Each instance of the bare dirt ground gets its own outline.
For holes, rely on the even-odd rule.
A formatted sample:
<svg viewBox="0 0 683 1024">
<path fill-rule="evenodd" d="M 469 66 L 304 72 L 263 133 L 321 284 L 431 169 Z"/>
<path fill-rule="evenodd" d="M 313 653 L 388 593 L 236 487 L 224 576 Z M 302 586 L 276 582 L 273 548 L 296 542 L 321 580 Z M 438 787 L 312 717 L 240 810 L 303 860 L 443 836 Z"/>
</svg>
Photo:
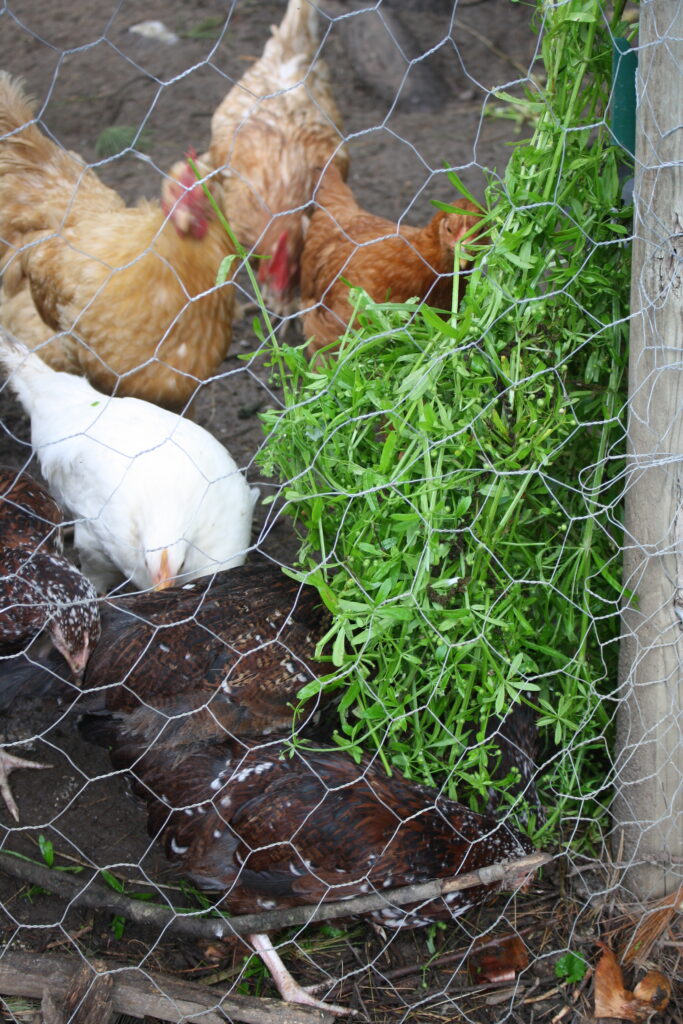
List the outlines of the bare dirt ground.
<svg viewBox="0 0 683 1024">
<path fill-rule="evenodd" d="M 385 0 L 374 10 L 344 18 L 366 6 L 355 0 L 331 0 L 322 5 L 332 18 L 322 51 L 331 69 L 351 153 L 350 183 L 363 205 L 381 215 L 420 224 L 432 214 L 431 199 L 453 200 L 453 190 L 441 170 L 447 161 L 477 195 L 483 193 L 483 168 L 502 173 L 517 126 L 494 115 L 497 102 L 491 91 L 520 81 L 531 64 L 538 40 L 529 25 L 532 7 L 503 0 L 423 0 L 422 4 Z M 241 0 L 221 5 L 209 0 L 151 0 L 113 3 L 83 0 L 65 6 L 37 0 L 10 0 L 0 17 L 0 67 L 24 77 L 29 90 L 41 103 L 41 121 L 59 143 L 96 163 L 95 144 L 103 129 L 115 124 L 143 127 L 145 152 L 113 158 L 98 168 L 103 178 L 130 200 L 159 194 L 161 168 L 167 168 L 192 144 L 200 153 L 209 140 L 209 117 L 232 83 L 261 52 L 271 24 L 280 20 L 285 3 L 272 0 Z M 141 875 L 159 885 L 174 879 L 163 857 L 146 836 L 145 816 L 128 794 L 125 779 L 112 776 L 106 753 L 81 741 L 69 710 L 68 696 L 16 701 L 4 718 L 2 739 L 33 738 L 25 754 L 52 766 L 50 771 L 15 773 L 12 785 L 22 814 L 15 828 L 0 807 L 0 846 L 40 860 L 39 837 L 52 843 L 60 865 L 106 868 L 129 880 L 128 892 L 141 888 Z M 437 930 L 431 950 L 423 932 L 386 941 L 360 923 L 333 939 L 319 939 L 311 958 L 337 977 L 344 969 L 357 973 L 334 998 L 350 1001 L 374 1020 L 475 1018 L 531 1020 L 532 1009 L 513 1010 L 514 989 L 489 1006 L 485 996 L 474 997 L 466 974 L 455 979 L 460 955 L 478 929 L 473 920 L 465 930 Z M 58 950 L 165 970 L 187 980 L 205 975 L 226 961 L 240 968 L 246 950 L 236 945 L 233 953 L 113 920 L 111 911 L 67 907 L 64 898 L 16 880 L 0 868 L 0 928 L 10 950 Z M 198 407 L 198 422 L 215 433 L 267 496 L 274 483 L 260 480 L 253 459 L 263 439 L 258 412 L 279 400 L 248 321 L 238 323 L 221 378 L 203 390 Z M 0 462 L 25 466 L 29 456 L 25 418 L 5 390 L 0 395 Z M 296 540 L 288 520 L 259 510 L 255 523 L 254 546 L 286 562 L 295 558 Z M 131 25 L 159 18 L 180 37 L 173 46 L 132 33 Z M 544 944 L 534 912 L 539 894 L 516 919 L 537 954 Z M 313 982 L 321 977 L 301 955 L 292 964 L 297 974 Z M 414 967 L 446 951 L 450 956 L 438 970 L 424 973 Z M 270 983 L 257 980 L 243 988 L 252 994 L 272 994 Z M 216 992 L 228 988 L 229 973 Z M 175 891 L 176 905 L 186 898 Z M 218 42 L 227 15 L 228 28 Z"/>
</svg>

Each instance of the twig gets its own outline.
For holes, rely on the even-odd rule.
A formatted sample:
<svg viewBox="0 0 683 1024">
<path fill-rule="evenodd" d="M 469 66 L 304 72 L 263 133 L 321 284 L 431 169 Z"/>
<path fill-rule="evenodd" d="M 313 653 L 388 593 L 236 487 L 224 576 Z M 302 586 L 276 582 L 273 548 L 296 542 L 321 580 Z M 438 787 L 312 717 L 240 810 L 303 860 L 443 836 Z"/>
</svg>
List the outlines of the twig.
<svg viewBox="0 0 683 1024">
<path fill-rule="evenodd" d="M 472 26 L 468 25 L 461 21 L 458 22 L 457 29 L 462 30 L 476 39 L 487 49 L 496 56 L 507 62 L 525 78 L 528 78 L 537 85 L 538 79 L 531 71 L 509 54 L 502 50 L 494 44 L 484 35 Z"/>
<path fill-rule="evenodd" d="M 523 1000 L 523 1004 L 531 1004 L 546 1000 L 562 991 L 563 987 L 558 985 L 538 995 L 528 997 Z"/>
<path fill-rule="evenodd" d="M 462 963 L 469 952 L 468 947 L 448 952 L 436 957 L 422 965 L 416 964 L 403 966 L 398 968 L 382 971 L 382 977 L 392 981 L 416 974 L 426 970 L 432 971 L 445 968 L 454 963 Z M 496 936 L 487 942 L 477 943 L 477 952 L 496 947 L 500 944 L 500 936 Z M 520 937 L 530 934 L 533 930 L 533 925 L 522 929 L 516 929 L 515 934 Z M 472 986 L 477 989 L 482 986 Z"/>
<path fill-rule="evenodd" d="M 58 939 L 45 945 L 45 950 L 51 950 L 68 944 L 75 945 L 76 941 L 80 939 L 84 935 L 92 931 L 92 923 L 90 923 L 70 934 L 65 935 Z"/>
<path fill-rule="evenodd" d="M 89 879 L 76 879 L 63 872 L 52 870 L 12 856 L 6 852 L 0 852 L 0 868 L 13 876 L 40 886 L 76 905 L 105 909 L 119 913 L 138 923 L 154 925 L 197 938 L 224 938 L 232 934 L 240 935 L 306 924 L 315 921 L 336 919 L 412 903 L 421 903 L 451 893 L 482 885 L 489 885 L 517 877 L 523 872 L 531 873 L 552 859 L 548 854 L 536 853 L 517 859 L 492 865 L 452 878 L 434 880 L 341 901 L 213 920 L 200 918 L 201 911 L 180 911 L 135 900 L 113 891 L 96 881 L 94 873 Z"/>
<path fill-rule="evenodd" d="M 159 973 L 128 966 L 122 970 L 120 963 L 102 964 L 97 967 L 110 971 L 113 981 L 111 996 L 114 1012 L 140 1018 L 147 1016 L 166 1021 L 205 1024 L 225 1024 L 226 1018 L 250 1024 L 330 1024 L 334 1019 L 332 1014 L 310 1007 L 289 1004 L 276 1000 L 236 995 L 222 996 L 203 987 Z M 81 962 L 68 957 L 6 952 L 0 958 L 0 993 L 28 998 L 41 998 L 46 989 L 56 1001 L 64 999 L 73 980 L 75 967 L 80 968 Z"/>
</svg>

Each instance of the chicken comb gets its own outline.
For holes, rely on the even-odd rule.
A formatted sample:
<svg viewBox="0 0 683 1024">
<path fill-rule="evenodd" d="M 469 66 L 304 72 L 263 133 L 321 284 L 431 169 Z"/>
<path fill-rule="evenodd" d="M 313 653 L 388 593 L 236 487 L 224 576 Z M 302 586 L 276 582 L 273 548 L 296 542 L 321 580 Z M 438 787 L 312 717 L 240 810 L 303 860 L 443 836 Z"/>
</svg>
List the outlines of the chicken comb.
<svg viewBox="0 0 683 1024">
<path fill-rule="evenodd" d="M 283 291 L 288 287 L 290 276 L 288 245 L 288 231 L 283 231 L 279 236 L 271 258 L 263 260 L 259 268 L 258 279 L 261 284 L 270 281 L 278 291 Z"/>
</svg>

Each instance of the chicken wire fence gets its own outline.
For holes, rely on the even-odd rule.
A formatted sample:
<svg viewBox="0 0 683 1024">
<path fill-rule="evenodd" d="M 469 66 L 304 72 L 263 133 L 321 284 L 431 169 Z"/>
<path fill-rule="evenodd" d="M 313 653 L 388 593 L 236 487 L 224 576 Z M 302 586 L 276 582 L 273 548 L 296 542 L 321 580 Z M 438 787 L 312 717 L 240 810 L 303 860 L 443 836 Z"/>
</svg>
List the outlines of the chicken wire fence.
<svg viewBox="0 0 683 1024">
<path fill-rule="evenodd" d="M 656 0 L 637 8 L 579 0 L 526 8 L 496 0 L 434 0 L 419 10 L 394 2 L 234 3 L 223 5 L 85 5 L 58 14 L 33 1 L 3 7 L 0 167 L 3 245 L 2 340 L 3 606 L 0 611 L 4 751 L 48 768 L 16 770 L 2 828 L 0 1005 L 7 1020 L 41 1012 L 58 1020 L 113 1013 L 170 1020 L 320 1020 L 321 1008 L 261 1006 L 276 974 L 266 932 L 299 982 L 320 986 L 314 998 L 378 1019 L 559 1020 L 588 1013 L 636 1019 L 663 1007 L 680 970 L 681 792 L 677 368 L 681 14 L 677 4 Z M 550 854 L 540 875 L 531 863 L 503 879 L 479 874 L 469 890 L 399 894 L 396 889 L 532 856 Z M 621 959 L 628 983 L 657 968 L 654 988 L 626 992 L 609 950 Z M 288 10 L 293 52 L 263 47 Z M 390 904 L 361 904 L 351 918 L 342 901 L 391 890 Z M 311 912 L 341 902 L 340 916 L 312 925 Z M 151 402 L 142 409 L 106 401 L 110 392 Z M 46 479 L 59 507 L 18 473 Z M 15 337 L 50 363 L 44 370 Z M 93 581 L 74 583 L 74 564 Z M 63 516 L 64 556 L 55 539 Z"/>
</svg>

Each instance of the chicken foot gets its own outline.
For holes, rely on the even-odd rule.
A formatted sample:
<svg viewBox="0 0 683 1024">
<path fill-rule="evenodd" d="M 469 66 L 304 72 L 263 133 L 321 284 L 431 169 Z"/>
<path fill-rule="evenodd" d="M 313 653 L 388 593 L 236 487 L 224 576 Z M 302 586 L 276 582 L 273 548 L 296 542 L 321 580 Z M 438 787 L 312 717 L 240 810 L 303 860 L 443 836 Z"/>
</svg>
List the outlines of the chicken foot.
<svg viewBox="0 0 683 1024">
<path fill-rule="evenodd" d="M 254 933 L 247 936 L 249 941 L 269 971 L 281 996 L 284 1001 L 312 1006 L 338 1016 L 356 1015 L 357 1011 L 348 1008 L 318 1000 L 306 989 L 297 983 L 285 966 L 267 934 L 261 933 Z"/>
<path fill-rule="evenodd" d="M 10 788 L 8 778 L 12 771 L 18 768 L 26 768 L 45 769 L 51 766 L 20 758 L 10 754 L 0 747 L 0 793 L 10 814 L 15 821 L 19 821 L 19 812 Z"/>
</svg>

